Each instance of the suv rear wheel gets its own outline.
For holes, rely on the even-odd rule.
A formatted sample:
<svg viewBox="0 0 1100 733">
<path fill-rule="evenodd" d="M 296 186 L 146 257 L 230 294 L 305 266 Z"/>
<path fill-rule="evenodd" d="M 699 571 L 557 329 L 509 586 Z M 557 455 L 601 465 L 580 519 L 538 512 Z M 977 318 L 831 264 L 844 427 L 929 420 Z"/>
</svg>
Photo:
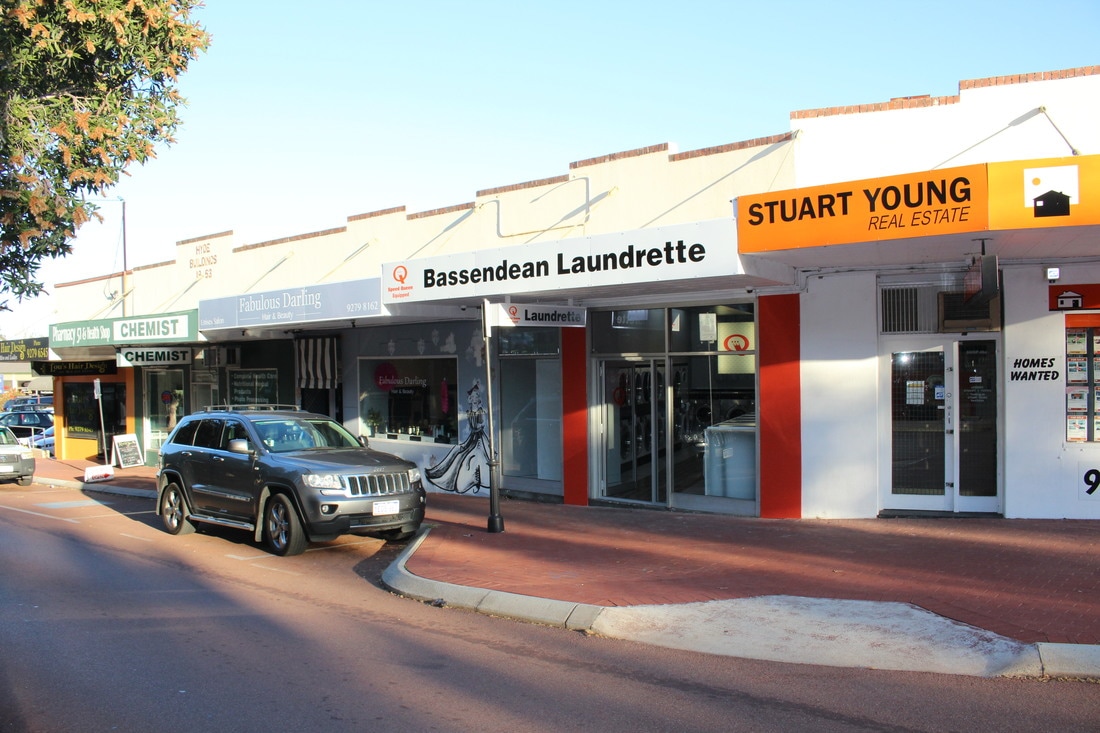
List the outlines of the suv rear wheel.
<svg viewBox="0 0 1100 733">
<path fill-rule="evenodd" d="M 167 485 L 162 493 L 160 501 L 160 512 L 166 531 L 173 535 L 189 534 L 194 531 L 194 527 L 186 517 L 186 506 L 181 489 L 176 483 L 172 482 Z"/>
<path fill-rule="evenodd" d="M 293 504 L 285 494 L 275 494 L 270 497 L 264 508 L 263 526 L 265 539 L 272 553 L 280 556 L 297 555 L 304 551 L 307 545 L 307 539 Z"/>
</svg>

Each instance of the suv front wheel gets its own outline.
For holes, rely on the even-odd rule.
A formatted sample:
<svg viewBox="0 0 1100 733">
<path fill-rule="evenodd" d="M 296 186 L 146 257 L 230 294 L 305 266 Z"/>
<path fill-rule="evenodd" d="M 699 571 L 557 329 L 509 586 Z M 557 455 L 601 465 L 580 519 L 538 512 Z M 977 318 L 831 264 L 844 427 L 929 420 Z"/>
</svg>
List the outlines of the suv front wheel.
<svg viewBox="0 0 1100 733">
<path fill-rule="evenodd" d="M 307 539 L 293 504 L 285 494 L 275 494 L 270 497 L 264 508 L 263 524 L 265 540 L 273 554 L 281 556 L 296 555 L 301 553 L 306 549 Z"/>
</svg>

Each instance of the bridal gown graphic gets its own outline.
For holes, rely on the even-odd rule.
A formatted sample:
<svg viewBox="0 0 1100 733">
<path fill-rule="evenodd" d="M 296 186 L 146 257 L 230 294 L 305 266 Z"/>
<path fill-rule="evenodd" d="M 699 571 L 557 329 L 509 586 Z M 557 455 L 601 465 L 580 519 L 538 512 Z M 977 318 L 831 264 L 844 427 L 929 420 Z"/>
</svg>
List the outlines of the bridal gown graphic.
<svg viewBox="0 0 1100 733">
<path fill-rule="evenodd" d="M 469 431 L 467 438 L 452 448 L 442 461 L 426 469 L 424 475 L 431 484 L 445 491 L 461 494 L 470 493 L 479 493 L 482 488 L 489 488 L 489 452 L 488 439 L 485 429 L 485 415 L 482 398 L 480 380 L 474 380 L 473 384 L 467 392 L 467 410 L 466 414 Z"/>
</svg>

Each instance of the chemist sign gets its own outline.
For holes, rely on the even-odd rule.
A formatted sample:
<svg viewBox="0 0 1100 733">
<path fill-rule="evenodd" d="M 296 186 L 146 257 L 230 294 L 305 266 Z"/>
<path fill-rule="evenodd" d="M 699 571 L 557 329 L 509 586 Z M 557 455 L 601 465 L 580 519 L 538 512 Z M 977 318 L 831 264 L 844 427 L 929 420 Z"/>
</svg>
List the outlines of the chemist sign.
<svg viewBox="0 0 1100 733">
<path fill-rule="evenodd" d="M 50 349 L 108 345 L 126 345 L 138 343 L 160 343 L 193 342 L 198 340 L 197 310 L 190 311 L 144 316 L 53 324 L 50 328 Z"/>
<path fill-rule="evenodd" d="M 182 365 L 191 363 L 191 348 L 125 348 L 118 351 L 116 355 L 116 362 L 118 367 L 151 366 Z"/>
</svg>

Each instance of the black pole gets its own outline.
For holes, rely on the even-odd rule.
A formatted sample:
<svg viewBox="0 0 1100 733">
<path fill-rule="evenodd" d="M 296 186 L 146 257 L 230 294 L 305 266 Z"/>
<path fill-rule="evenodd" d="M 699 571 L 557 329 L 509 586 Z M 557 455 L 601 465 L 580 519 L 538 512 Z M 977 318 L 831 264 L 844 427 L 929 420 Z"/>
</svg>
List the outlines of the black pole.
<svg viewBox="0 0 1100 733">
<path fill-rule="evenodd" d="M 491 332 L 488 300 L 483 300 L 482 313 L 483 336 L 485 353 L 487 405 L 488 417 L 487 421 L 489 450 L 489 471 L 490 511 L 487 524 L 487 532 L 492 533 L 499 533 L 504 531 L 504 520 L 500 513 L 499 480 L 499 462 L 496 449 L 495 432 L 493 417 L 492 382 Z"/>
</svg>

